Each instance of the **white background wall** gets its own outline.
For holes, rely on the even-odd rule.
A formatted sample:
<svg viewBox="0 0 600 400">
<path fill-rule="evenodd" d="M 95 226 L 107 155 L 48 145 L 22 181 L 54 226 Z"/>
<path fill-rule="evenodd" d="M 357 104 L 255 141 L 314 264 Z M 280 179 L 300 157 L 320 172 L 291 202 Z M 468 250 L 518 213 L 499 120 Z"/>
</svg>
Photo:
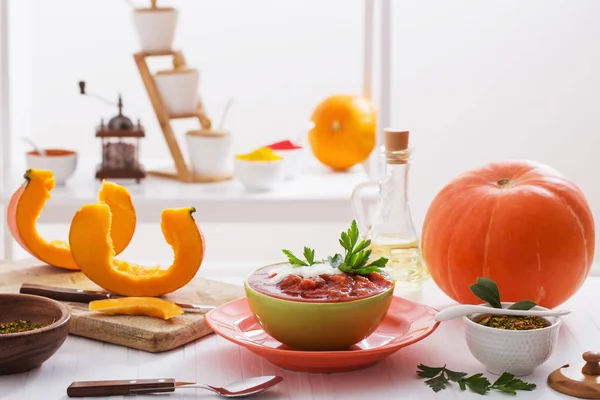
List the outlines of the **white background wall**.
<svg viewBox="0 0 600 400">
<path fill-rule="evenodd" d="M 411 177 L 411 202 L 416 226 L 420 230 L 429 202 L 445 183 L 460 172 L 492 160 L 527 158 L 550 164 L 574 180 L 585 192 L 596 216 L 600 215 L 600 138 L 597 131 L 600 124 L 600 46 L 600 2 L 593 0 L 425 0 L 419 1 L 393 0 L 393 48 L 392 119 L 395 126 L 410 129 L 417 151 Z M 192 65 L 202 70 L 200 92 L 215 119 L 230 94 L 236 97 L 228 125 L 236 137 L 236 150 L 241 151 L 301 132 L 315 104 L 331 93 L 361 91 L 363 2 L 359 0 L 210 0 L 200 1 L 183 0 L 168 2 L 181 11 L 176 41 Z M 141 118 L 149 133 L 142 146 L 142 157 L 164 157 L 168 154 L 132 57 L 137 45 L 126 2 L 118 0 L 13 0 L 11 17 L 14 118 L 14 152 L 19 158 L 25 148 L 16 138 L 30 134 L 45 145 L 76 147 L 90 164 L 98 160 L 100 147 L 93 135 L 99 117 L 110 117 L 114 110 L 78 94 L 77 80 L 86 79 L 91 91 L 113 98 L 122 91 L 128 115 Z M 294 228 L 281 237 L 300 247 L 307 238 L 326 240 L 324 236 L 294 235 Z M 252 245 L 258 254 L 271 252 L 272 242 L 257 241 Z M 239 241 L 226 235 L 227 228 L 219 228 L 218 240 Z M 191 124 L 182 123 L 177 126 L 181 135 Z M 244 232 L 269 232 L 250 226 Z M 330 227 L 337 236 L 338 226 Z"/>
</svg>

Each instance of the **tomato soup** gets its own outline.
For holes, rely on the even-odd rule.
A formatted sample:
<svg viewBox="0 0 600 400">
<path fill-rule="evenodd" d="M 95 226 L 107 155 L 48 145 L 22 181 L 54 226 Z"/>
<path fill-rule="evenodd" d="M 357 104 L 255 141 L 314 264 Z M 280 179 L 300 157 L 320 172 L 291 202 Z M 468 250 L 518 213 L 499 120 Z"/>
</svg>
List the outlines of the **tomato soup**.
<svg viewBox="0 0 600 400">
<path fill-rule="evenodd" d="M 250 287 L 263 294 L 273 297 L 289 300 L 315 302 L 338 302 L 355 300 L 376 295 L 389 289 L 394 284 L 387 274 L 373 272 L 367 276 L 347 274 L 329 266 L 292 267 L 288 265 L 273 265 L 256 271 L 248 277 L 247 282 Z"/>
</svg>

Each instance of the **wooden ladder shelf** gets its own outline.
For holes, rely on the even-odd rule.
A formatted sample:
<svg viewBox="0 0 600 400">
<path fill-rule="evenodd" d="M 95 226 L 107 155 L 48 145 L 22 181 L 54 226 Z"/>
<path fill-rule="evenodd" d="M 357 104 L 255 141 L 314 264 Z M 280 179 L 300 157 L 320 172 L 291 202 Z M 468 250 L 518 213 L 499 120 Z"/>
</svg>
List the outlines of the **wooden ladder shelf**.
<svg viewBox="0 0 600 400">
<path fill-rule="evenodd" d="M 211 122 L 206 113 L 200 96 L 198 96 L 198 105 L 196 113 L 171 115 L 168 110 L 162 99 L 154 78 L 150 70 L 146 61 L 148 57 L 173 56 L 173 65 L 174 69 L 186 67 L 186 61 L 182 51 L 165 51 L 163 52 L 139 52 L 134 54 L 134 58 L 165 139 L 174 162 L 174 169 L 160 170 L 152 170 L 148 171 L 149 175 L 173 179 L 188 183 L 197 182 L 217 182 L 232 179 L 231 175 L 213 176 L 203 176 L 195 174 L 190 166 L 187 165 L 184 158 L 180 147 L 171 125 L 171 120 L 175 119 L 192 118 L 197 118 L 203 130 L 211 130 Z"/>
</svg>

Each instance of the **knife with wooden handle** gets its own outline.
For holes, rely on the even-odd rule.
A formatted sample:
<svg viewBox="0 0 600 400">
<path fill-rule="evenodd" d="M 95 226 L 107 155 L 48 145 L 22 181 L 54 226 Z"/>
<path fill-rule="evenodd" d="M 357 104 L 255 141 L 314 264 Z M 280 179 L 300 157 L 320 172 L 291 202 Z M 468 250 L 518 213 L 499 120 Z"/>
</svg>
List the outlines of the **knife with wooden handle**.
<svg viewBox="0 0 600 400">
<path fill-rule="evenodd" d="M 174 379 L 168 379 L 145 379 L 125 380 L 103 381 L 91 381 L 73 382 L 67 389 L 67 395 L 70 397 L 87 397 L 106 396 L 125 395 L 151 393 L 163 393 L 174 392 L 176 387 L 176 383 Z"/>
<path fill-rule="evenodd" d="M 90 290 L 76 289 L 24 283 L 20 289 L 20 293 L 25 294 L 30 294 L 50 298 L 55 300 L 64 301 L 88 303 L 92 301 L 123 297 L 106 291 L 94 291 Z M 205 313 L 217 307 L 215 306 L 190 304 L 182 303 L 174 303 L 185 311 L 183 312 Z"/>
</svg>

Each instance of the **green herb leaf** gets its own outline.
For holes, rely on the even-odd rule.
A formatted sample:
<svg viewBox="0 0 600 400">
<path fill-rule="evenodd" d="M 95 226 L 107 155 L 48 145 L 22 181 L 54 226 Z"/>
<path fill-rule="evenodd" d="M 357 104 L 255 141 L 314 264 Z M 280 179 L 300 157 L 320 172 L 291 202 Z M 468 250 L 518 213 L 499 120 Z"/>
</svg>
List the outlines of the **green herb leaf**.
<svg viewBox="0 0 600 400">
<path fill-rule="evenodd" d="M 309 265 L 311 265 L 315 264 L 314 259 L 315 254 L 315 250 L 313 249 L 311 249 L 305 246 L 304 249 L 304 256 Z"/>
<path fill-rule="evenodd" d="M 515 378 L 513 374 L 504 372 L 493 384 L 481 373 L 476 374 L 466 377 L 467 373 L 454 371 L 447 369 L 445 365 L 442 367 L 431 367 L 421 364 L 416 368 L 418 368 L 417 374 L 419 378 L 426 378 L 425 383 L 432 388 L 433 392 L 438 392 L 446 388 L 450 382 L 456 382 L 461 390 L 464 391 L 468 388 L 475 393 L 484 395 L 490 391 L 495 390 L 503 393 L 515 395 L 517 390 L 521 390 L 530 391 L 536 388 L 535 384 L 525 382 L 519 379 Z"/>
<path fill-rule="evenodd" d="M 523 300 L 513 304 L 507 309 L 518 310 L 529 310 L 533 308 L 537 305 L 535 302 L 527 300 Z"/>
<path fill-rule="evenodd" d="M 505 372 L 492 384 L 495 386 L 501 386 L 506 385 L 506 384 L 511 382 L 515 377 L 513 374 L 506 372 Z"/>
<path fill-rule="evenodd" d="M 473 284 L 469 285 L 470 290 L 475 296 L 491 305 L 492 307 L 497 308 L 502 308 L 500 301 L 499 294 L 494 292 L 494 291 L 486 286 L 478 284 Z"/>
<path fill-rule="evenodd" d="M 350 228 L 346 232 L 342 232 L 339 241 L 340 245 L 344 248 L 345 252 L 343 257 L 338 254 L 328 257 L 328 263 L 346 273 L 367 276 L 371 273 L 376 272 L 380 273 L 387 263 L 388 259 L 383 257 L 369 263 L 369 259 L 373 251 L 367 248 L 371 245 L 371 240 L 363 240 L 358 243 L 359 233 L 356 221 L 352 221 Z"/>
<path fill-rule="evenodd" d="M 448 382 L 447 378 L 442 374 L 438 376 L 427 380 L 424 382 L 431 387 L 431 388 L 434 392 L 438 392 L 446 388 L 446 386 Z"/>
<path fill-rule="evenodd" d="M 332 256 L 327 256 L 327 261 L 332 267 L 340 269 L 340 271 L 351 274 L 366 276 L 374 272 L 382 273 L 381 269 L 386 267 L 388 259 L 383 257 L 369 263 L 372 252 L 369 248 L 371 244 L 371 240 L 363 240 L 359 242 L 359 233 L 356 221 L 353 220 L 350 227 L 347 231 L 341 233 L 339 240 L 340 244 L 345 251 L 343 256 L 337 253 Z M 310 266 L 326 261 L 315 261 L 315 250 L 304 246 L 304 260 L 297 257 L 289 250 L 282 250 L 287 257 L 290 264 L 295 267 Z"/>
<path fill-rule="evenodd" d="M 492 384 L 490 388 L 504 393 L 515 395 L 517 390 L 527 391 L 531 391 L 536 388 L 536 384 L 525 382 L 517 378 L 512 374 L 505 372 Z"/>
<path fill-rule="evenodd" d="M 479 394 L 483 395 L 487 393 L 490 389 L 491 384 L 489 380 L 484 377 L 482 373 L 478 373 L 471 376 L 467 378 L 462 379 L 465 385 L 472 391 Z"/>
<path fill-rule="evenodd" d="M 287 257 L 290 264 L 295 267 L 305 266 L 309 265 L 307 263 L 303 261 L 298 258 L 289 250 L 283 249 L 282 251 Z"/>
<path fill-rule="evenodd" d="M 476 283 L 481 286 L 483 286 L 491 290 L 495 295 L 498 300 L 500 299 L 500 296 L 498 287 L 496 283 L 490 279 L 488 278 L 483 277 L 479 277 L 476 279 Z"/>
<path fill-rule="evenodd" d="M 456 382 L 458 382 L 467 375 L 467 373 L 461 372 L 457 372 L 446 369 L 446 374 L 449 380 Z"/>
<path fill-rule="evenodd" d="M 340 254 L 336 254 L 333 256 L 329 256 L 328 259 L 329 264 L 334 268 L 339 268 L 340 266 L 343 262 L 343 258 Z"/>
<path fill-rule="evenodd" d="M 416 367 L 420 370 L 418 372 L 417 370 L 417 375 L 421 378 L 432 378 L 436 376 L 440 373 L 445 370 L 445 366 L 443 367 L 429 367 L 422 364 L 421 364 Z"/>
</svg>

